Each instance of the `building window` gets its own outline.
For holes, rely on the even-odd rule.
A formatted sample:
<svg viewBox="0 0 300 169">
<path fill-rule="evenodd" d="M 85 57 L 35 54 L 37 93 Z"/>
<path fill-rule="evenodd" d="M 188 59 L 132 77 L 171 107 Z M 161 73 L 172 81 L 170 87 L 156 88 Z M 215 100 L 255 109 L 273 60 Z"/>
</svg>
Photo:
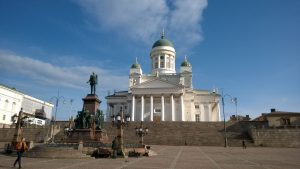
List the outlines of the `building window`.
<svg viewBox="0 0 300 169">
<path fill-rule="evenodd" d="M 282 118 L 281 121 L 281 125 L 290 125 L 291 123 L 290 124 L 290 119 L 288 118 Z"/>
<path fill-rule="evenodd" d="M 199 109 L 199 105 L 195 105 L 195 109 Z"/>
<path fill-rule="evenodd" d="M 13 102 L 12 107 L 12 111 L 14 112 L 16 108 L 16 102 Z"/>
<path fill-rule="evenodd" d="M 7 99 L 4 104 L 4 109 L 7 110 L 9 102 Z"/>
<path fill-rule="evenodd" d="M 164 56 L 160 56 L 160 60 L 164 60 Z"/>
<path fill-rule="evenodd" d="M 198 114 L 196 114 L 195 117 L 196 122 L 199 122 L 200 120 L 200 115 Z"/>
<path fill-rule="evenodd" d="M 154 113 L 161 113 L 161 109 L 154 109 Z"/>
<path fill-rule="evenodd" d="M 6 117 L 6 115 L 3 115 L 3 121 L 5 121 Z"/>
<path fill-rule="evenodd" d="M 155 68 L 158 68 L 158 62 L 156 60 L 155 64 Z"/>
<path fill-rule="evenodd" d="M 160 68 L 164 68 L 164 61 L 161 61 L 160 64 Z"/>
</svg>

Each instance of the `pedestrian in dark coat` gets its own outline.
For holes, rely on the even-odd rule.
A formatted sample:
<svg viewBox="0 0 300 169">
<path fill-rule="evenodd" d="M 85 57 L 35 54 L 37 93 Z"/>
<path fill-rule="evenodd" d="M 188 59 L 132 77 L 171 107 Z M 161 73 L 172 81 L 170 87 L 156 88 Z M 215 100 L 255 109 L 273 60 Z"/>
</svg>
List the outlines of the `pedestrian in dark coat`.
<svg viewBox="0 0 300 169">
<path fill-rule="evenodd" d="M 117 138 L 116 136 L 112 142 L 112 144 L 113 156 L 111 157 L 116 158 L 117 156 L 117 152 L 119 147 L 119 143 Z"/>
<path fill-rule="evenodd" d="M 244 141 L 243 139 L 242 143 L 243 149 L 246 149 L 245 139 Z"/>
</svg>

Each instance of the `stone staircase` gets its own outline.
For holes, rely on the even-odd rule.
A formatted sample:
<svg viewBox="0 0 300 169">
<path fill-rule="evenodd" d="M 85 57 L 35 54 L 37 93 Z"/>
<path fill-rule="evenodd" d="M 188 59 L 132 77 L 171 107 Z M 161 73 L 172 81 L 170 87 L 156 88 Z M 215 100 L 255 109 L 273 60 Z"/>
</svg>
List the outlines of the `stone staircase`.
<svg viewBox="0 0 300 169">
<path fill-rule="evenodd" d="M 224 146 L 224 122 L 143 122 L 143 126 L 149 128 L 149 133 L 144 136 L 144 143 L 152 145 L 189 145 L 212 146 Z M 227 130 L 228 146 L 242 146 L 242 140 L 245 139 L 248 147 L 253 145 L 252 140 L 249 136 L 248 131 L 251 126 L 248 122 L 226 122 Z M 41 142 L 47 141 L 47 138 L 51 138 L 51 130 L 50 126 L 43 128 L 24 128 L 23 132 L 28 141 Z M 135 126 L 140 127 L 140 122 L 130 122 L 128 127 L 124 127 L 124 142 L 127 146 L 131 146 L 138 145 L 141 139 L 135 133 Z M 57 124 L 61 127 L 56 127 L 55 134 L 55 142 L 63 142 L 67 137 L 64 131 L 64 127 L 68 126 L 68 122 L 61 122 Z M 104 122 L 104 128 L 108 135 L 110 142 L 114 137 L 118 135 L 119 132 L 117 128 L 112 126 L 112 122 Z M 9 142 L 12 140 L 14 129 L 0 129 L 0 141 L 5 141 Z"/>
<path fill-rule="evenodd" d="M 213 146 L 224 146 L 224 122 L 144 122 L 143 126 L 149 128 L 149 133 L 144 136 L 144 143 L 148 144 L 157 145 L 190 145 Z M 228 146 L 241 146 L 243 138 L 250 145 L 252 141 L 248 134 L 247 135 L 246 129 L 244 130 L 239 126 L 235 124 L 234 128 L 230 128 L 231 124 L 227 124 L 227 128 Z M 139 144 L 140 138 L 135 135 L 135 127 L 140 126 L 140 122 L 131 122 L 128 127 L 124 127 L 124 142 L 128 144 Z M 110 140 L 112 140 L 114 136 L 118 136 L 118 130 L 109 123 L 108 122 L 103 126 L 107 131 Z"/>
</svg>

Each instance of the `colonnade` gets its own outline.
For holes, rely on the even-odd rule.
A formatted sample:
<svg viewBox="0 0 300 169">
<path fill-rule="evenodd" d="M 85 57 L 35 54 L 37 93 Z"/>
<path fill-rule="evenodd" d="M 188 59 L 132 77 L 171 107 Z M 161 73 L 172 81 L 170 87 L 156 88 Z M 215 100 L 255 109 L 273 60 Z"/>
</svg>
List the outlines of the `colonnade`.
<svg viewBox="0 0 300 169">
<path fill-rule="evenodd" d="M 131 120 L 134 121 L 144 121 L 145 107 L 145 96 L 143 95 L 132 95 L 131 104 Z M 175 105 L 174 96 L 172 93 L 170 96 L 171 116 L 171 121 L 185 121 L 184 101 L 183 96 L 184 95 L 180 94 L 180 100 L 179 98 L 180 108 L 180 119 L 175 119 L 176 114 L 175 109 Z M 166 104 L 165 99 L 168 96 L 162 95 L 160 96 L 161 108 L 161 121 L 165 121 L 166 114 L 166 110 L 165 105 Z M 152 95 L 151 94 L 149 98 L 150 100 L 150 121 L 153 121 L 154 113 L 154 96 Z M 140 98 L 141 105 L 140 106 L 140 110 L 136 110 L 137 98 Z M 140 119 L 135 119 L 136 113 L 140 113 Z M 158 98 L 157 95 L 156 98 Z"/>
</svg>

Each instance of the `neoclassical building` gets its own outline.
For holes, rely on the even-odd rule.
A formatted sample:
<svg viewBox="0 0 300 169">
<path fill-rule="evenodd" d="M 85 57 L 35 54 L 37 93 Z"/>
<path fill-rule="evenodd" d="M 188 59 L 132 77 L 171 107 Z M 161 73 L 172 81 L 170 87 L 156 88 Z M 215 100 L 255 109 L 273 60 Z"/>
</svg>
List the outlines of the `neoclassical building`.
<svg viewBox="0 0 300 169">
<path fill-rule="evenodd" d="M 52 111 L 54 105 L 50 103 L 41 100 L 25 94 L 19 91 L 14 88 L 6 86 L 7 85 L 0 84 L 0 128 L 4 125 L 11 125 L 13 122 L 12 116 L 17 116 L 21 108 L 23 108 L 23 111 L 26 116 L 30 117 L 34 117 L 38 115 L 40 116 L 38 117 L 43 117 L 45 119 L 51 119 Z"/>
<path fill-rule="evenodd" d="M 176 58 L 176 52 L 172 42 L 165 38 L 165 37 L 163 32 L 161 38 L 154 43 L 150 52 L 150 62 L 152 70 L 150 74 L 143 74 L 141 66 L 137 61 L 131 66 L 129 74 L 129 87 L 128 91 L 122 91 L 114 92 L 114 94 L 106 96 L 108 117 L 118 114 L 122 109 L 126 115 L 130 115 L 132 121 L 220 121 L 220 108 L 219 103 L 220 97 L 217 93 L 206 90 L 202 90 L 194 89 L 192 83 L 192 66 L 186 57 L 181 64 L 179 72 L 176 72 L 175 66 Z"/>
</svg>

